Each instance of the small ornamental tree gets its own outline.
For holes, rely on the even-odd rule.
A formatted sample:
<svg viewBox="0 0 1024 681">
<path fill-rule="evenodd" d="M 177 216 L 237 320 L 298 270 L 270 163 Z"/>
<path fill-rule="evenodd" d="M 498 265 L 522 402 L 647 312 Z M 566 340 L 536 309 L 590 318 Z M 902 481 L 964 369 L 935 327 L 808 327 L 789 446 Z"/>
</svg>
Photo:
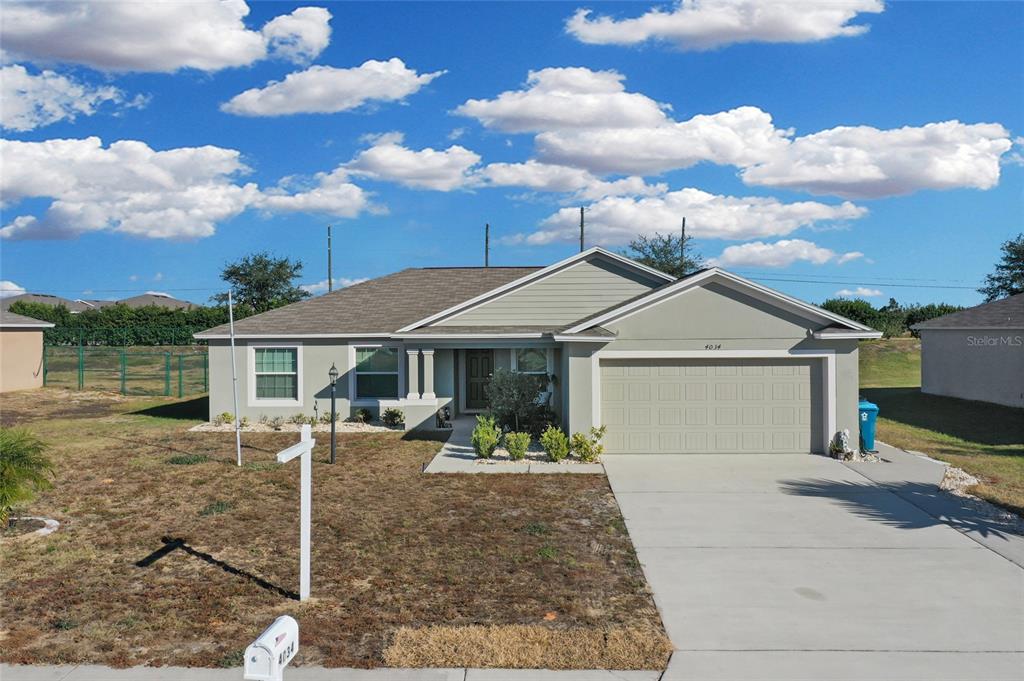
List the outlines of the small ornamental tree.
<svg viewBox="0 0 1024 681">
<path fill-rule="evenodd" d="M 0 526 L 6 526 L 9 522 L 11 511 L 15 506 L 32 500 L 38 492 L 51 487 L 50 477 L 53 471 L 53 464 L 45 455 L 47 446 L 26 428 L 10 428 L 0 427 Z"/>
<path fill-rule="evenodd" d="M 529 423 L 538 408 L 537 400 L 542 390 L 542 386 L 535 375 L 512 372 L 505 369 L 497 369 L 486 388 L 490 411 L 499 425 L 503 428 L 519 432 L 521 424 Z"/>
</svg>

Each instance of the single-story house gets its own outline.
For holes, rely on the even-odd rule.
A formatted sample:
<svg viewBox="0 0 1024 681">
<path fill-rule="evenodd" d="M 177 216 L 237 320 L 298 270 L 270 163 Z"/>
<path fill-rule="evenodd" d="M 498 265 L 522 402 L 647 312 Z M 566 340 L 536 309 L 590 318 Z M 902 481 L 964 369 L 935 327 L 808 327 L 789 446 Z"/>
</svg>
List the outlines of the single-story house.
<svg viewBox="0 0 1024 681">
<path fill-rule="evenodd" d="M 1024 407 L 1024 293 L 1012 296 L 915 324 L 912 328 L 920 334 L 922 359 L 921 370 L 921 391 L 926 393 L 987 402 L 1016 407 Z"/>
<path fill-rule="evenodd" d="M 55 327 L 52 323 L 9 312 L 5 309 L 0 309 L 0 392 L 37 388 L 43 385 L 44 362 L 43 357 L 43 329 Z"/>
<path fill-rule="evenodd" d="M 602 248 L 592 248 L 547 267 L 433 267 L 408 269 L 238 321 L 235 325 L 240 413 L 250 417 L 286 415 L 329 409 L 329 369 L 335 364 L 341 376 L 336 387 L 343 416 L 360 407 L 376 412 L 393 406 L 405 411 L 407 428 L 432 427 L 437 409 L 447 405 L 456 416 L 487 409 L 484 386 L 497 367 L 549 377 L 552 406 L 569 433 L 606 425 L 605 445 L 608 452 L 822 452 L 838 430 L 857 430 L 858 376 L 857 340 L 880 336 L 870 328 L 718 268 L 705 269 L 678 279 Z M 232 410 L 232 380 L 228 325 L 195 334 L 209 342 L 210 415 Z"/>
</svg>

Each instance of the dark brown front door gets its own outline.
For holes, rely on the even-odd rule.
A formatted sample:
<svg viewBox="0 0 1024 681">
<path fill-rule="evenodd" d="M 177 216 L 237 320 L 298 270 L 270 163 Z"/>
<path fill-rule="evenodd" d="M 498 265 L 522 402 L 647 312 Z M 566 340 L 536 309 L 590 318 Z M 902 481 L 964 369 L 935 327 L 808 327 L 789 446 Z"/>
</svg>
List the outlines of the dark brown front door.
<svg viewBox="0 0 1024 681">
<path fill-rule="evenodd" d="M 493 373 L 493 350 L 465 350 L 465 358 L 467 379 L 466 394 L 466 408 L 472 410 L 486 409 L 488 404 L 485 389 Z"/>
</svg>

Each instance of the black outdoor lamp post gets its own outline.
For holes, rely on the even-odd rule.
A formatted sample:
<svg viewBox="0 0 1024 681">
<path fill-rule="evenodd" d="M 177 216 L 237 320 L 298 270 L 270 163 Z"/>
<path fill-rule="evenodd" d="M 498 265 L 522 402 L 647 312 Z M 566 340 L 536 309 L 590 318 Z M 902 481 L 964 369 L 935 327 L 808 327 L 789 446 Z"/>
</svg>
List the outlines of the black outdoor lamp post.
<svg viewBox="0 0 1024 681">
<path fill-rule="evenodd" d="M 331 446 L 330 463 L 334 464 L 336 460 L 336 383 L 339 373 L 335 365 L 332 362 L 332 366 L 329 371 L 330 384 L 331 388 Z"/>
</svg>

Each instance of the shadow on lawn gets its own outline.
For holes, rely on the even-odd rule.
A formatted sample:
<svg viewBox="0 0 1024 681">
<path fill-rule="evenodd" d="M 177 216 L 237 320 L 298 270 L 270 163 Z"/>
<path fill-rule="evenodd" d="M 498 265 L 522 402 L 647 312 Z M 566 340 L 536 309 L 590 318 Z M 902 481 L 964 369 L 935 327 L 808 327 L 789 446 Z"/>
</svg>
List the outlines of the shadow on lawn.
<svg viewBox="0 0 1024 681">
<path fill-rule="evenodd" d="M 1011 525 L 997 521 L 981 513 L 969 501 L 939 489 L 934 485 L 910 482 L 901 482 L 876 485 L 872 483 L 842 482 L 823 480 L 795 480 L 782 482 L 781 488 L 784 493 L 801 496 L 831 498 L 837 500 L 843 508 L 860 517 L 900 529 L 912 530 L 947 524 L 958 530 L 1007 540 L 1009 535 L 1017 535 Z M 893 495 L 900 498 L 903 502 L 894 499 Z"/>
<path fill-rule="evenodd" d="M 989 452 L 995 454 L 1024 454 L 1024 410 L 1011 407 L 941 396 L 924 394 L 916 387 L 895 388 L 864 388 L 860 391 L 863 396 L 879 406 L 879 417 L 907 425 L 925 429 L 968 441 L 993 446 L 1020 445 L 1022 449 L 1016 452 Z"/>
<path fill-rule="evenodd" d="M 179 549 L 192 556 L 221 569 L 225 572 L 252 582 L 261 588 L 294 600 L 299 600 L 299 595 L 295 592 L 289 591 L 249 572 L 242 570 L 222 561 L 207 553 L 199 551 L 190 546 L 181 538 L 164 537 L 160 539 L 164 545 L 144 558 L 135 563 L 136 567 L 145 568 Z"/>
<path fill-rule="evenodd" d="M 162 404 L 131 412 L 132 414 L 149 416 L 153 417 L 180 420 L 193 420 L 206 421 L 209 416 L 209 398 L 205 396 L 188 400 Z"/>
</svg>

